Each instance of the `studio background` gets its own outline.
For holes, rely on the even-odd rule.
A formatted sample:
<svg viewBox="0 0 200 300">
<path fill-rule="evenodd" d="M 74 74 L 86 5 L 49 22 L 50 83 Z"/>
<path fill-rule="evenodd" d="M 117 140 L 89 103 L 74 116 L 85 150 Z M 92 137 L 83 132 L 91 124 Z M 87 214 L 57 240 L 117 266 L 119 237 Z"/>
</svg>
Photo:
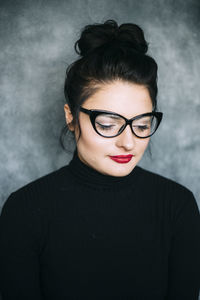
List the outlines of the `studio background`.
<svg viewBox="0 0 200 300">
<path fill-rule="evenodd" d="M 149 43 L 149 54 L 153 56 L 157 62 L 159 67 L 158 78 L 158 109 L 164 113 L 164 118 L 159 129 L 151 141 L 151 147 L 152 157 L 147 153 L 139 164 L 145 168 L 177 181 L 192 190 L 200 208 L 200 95 L 200 86 L 199 82 L 200 74 L 200 38 L 199 34 L 200 22 L 200 0 L 175 1 L 157 0 L 159 1 L 98 0 L 24 1 L 1 1 L 0 8 L 0 38 L 1 42 L 0 61 L 0 119 L 0 171 L 0 209 L 10 193 L 32 181 L 67 164 L 72 156 L 64 152 L 59 144 L 59 138 L 61 130 L 65 122 L 63 107 L 65 103 L 63 88 L 66 68 L 77 56 L 74 51 L 73 44 L 78 39 L 81 28 L 88 24 L 114 19 L 119 23 L 132 22 L 141 26 Z"/>
</svg>

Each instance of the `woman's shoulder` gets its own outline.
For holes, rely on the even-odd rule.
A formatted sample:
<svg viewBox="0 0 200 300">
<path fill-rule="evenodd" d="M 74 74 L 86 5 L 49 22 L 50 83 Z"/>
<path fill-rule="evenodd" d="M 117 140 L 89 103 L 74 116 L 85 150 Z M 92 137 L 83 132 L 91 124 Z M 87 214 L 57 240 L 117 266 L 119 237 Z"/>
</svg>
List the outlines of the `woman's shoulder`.
<svg viewBox="0 0 200 300">
<path fill-rule="evenodd" d="M 178 195 L 182 194 L 183 195 L 192 196 L 193 194 L 191 190 L 188 187 L 181 183 L 175 180 L 165 176 L 149 170 L 145 169 L 144 168 L 139 166 L 138 168 L 140 169 L 141 175 L 142 180 L 145 182 L 146 188 L 147 186 L 150 190 L 153 189 L 156 191 L 165 193 L 167 195 L 172 193 L 173 194 Z"/>
<path fill-rule="evenodd" d="M 141 183 L 143 180 L 144 191 L 140 191 L 143 193 L 150 199 L 156 203 L 156 208 L 162 206 L 165 211 L 169 209 L 172 215 L 177 216 L 185 213 L 186 214 L 190 212 L 192 216 L 197 215 L 199 216 L 199 210 L 197 202 L 192 191 L 187 187 L 171 179 L 164 176 L 145 169 L 139 167 L 142 175 L 140 178 L 142 178 Z"/>
<path fill-rule="evenodd" d="M 65 178 L 69 176 L 67 176 L 68 171 L 67 173 L 68 166 L 64 166 L 59 168 L 41 176 L 29 182 L 23 186 L 14 191 L 13 193 L 23 193 L 33 191 L 35 190 L 35 192 L 48 192 L 48 193 L 54 189 L 59 187 Z"/>
<path fill-rule="evenodd" d="M 56 198 L 60 189 L 61 189 L 64 183 L 66 186 L 70 186 L 70 177 L 68 174 L 68 166 L 63 166 L 58 169 L 44 175 L 34 180 L 15 190 L 11 193 L 3 205 L 7 207 L 10 206 L 14 207 L 27 206 L 33 207 L 38 206 L 50 206 L 52 201 L 50 200 Z"/>
</svg>

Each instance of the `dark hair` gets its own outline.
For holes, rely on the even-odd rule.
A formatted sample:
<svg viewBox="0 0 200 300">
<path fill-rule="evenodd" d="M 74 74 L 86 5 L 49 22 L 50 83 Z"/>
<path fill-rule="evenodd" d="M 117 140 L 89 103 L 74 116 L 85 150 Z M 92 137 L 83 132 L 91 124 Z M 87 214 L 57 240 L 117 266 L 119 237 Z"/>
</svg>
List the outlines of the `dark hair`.
<svg viewBox="0 0 200 300">
<path fill-rule="evenodd" d="M 88 25 L 83 28 L 80 38 L 75 42 L 75 51 L 80 57 L 67 68 L 64 89 L 64 93 L 68 104 L 72 112 L 74 124 L 79 124 L 78 118 L 81 105 L 105 84 L 118 80 L 134 83 L 146 86 L 149 92 L 151 98 L 154 112 L 157 107 L 157 64 L 153 58 L 146 54 L 148 49 L 148 45 L 144 37 L 143 31 L 138 25 L 130 23 L 125 23 L 118 26 L 117 22 L 113 20 L 108 20 L 102 24 L 96 23 L 92 25 Z M 60 140 L 61 144 L 64 149 L 64 139 L 69 127 L 65 125 L 61 133 Z"/>
</svg>

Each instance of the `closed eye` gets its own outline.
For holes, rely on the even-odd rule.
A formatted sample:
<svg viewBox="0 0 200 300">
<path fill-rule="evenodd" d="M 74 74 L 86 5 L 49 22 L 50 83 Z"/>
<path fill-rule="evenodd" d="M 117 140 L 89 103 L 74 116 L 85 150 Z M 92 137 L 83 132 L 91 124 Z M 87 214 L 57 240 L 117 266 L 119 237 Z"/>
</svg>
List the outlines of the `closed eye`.
<svg viewBox="0 0 200 300">
<path fill-rule="evenodd" d="M 149 126 L 147 125 L 135 125 L 132 127 L 136 127 L 138 130 L 143 131 L 149 129 Z"/>
<path fill-rule="evenodd" d="M 114 127 L 116 125 L 104 125 L 97 122 L 96 123 L 100 128 L 104 130 L 108 130 Z"/>
</svg>

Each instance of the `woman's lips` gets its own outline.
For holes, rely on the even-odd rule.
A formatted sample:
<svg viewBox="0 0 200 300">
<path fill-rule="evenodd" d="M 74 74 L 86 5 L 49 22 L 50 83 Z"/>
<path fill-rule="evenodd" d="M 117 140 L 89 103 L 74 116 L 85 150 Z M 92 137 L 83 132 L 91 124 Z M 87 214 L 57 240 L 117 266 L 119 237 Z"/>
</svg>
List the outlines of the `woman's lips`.
<svg viewBox="0 0 200 300">
<path fill-rule="evenodd" d="M 127 163 L 132 159 L 133 155 L 119 155 L 117 156 L 110 156 L 110 158 L 118 163 Z"/>
</svg>

